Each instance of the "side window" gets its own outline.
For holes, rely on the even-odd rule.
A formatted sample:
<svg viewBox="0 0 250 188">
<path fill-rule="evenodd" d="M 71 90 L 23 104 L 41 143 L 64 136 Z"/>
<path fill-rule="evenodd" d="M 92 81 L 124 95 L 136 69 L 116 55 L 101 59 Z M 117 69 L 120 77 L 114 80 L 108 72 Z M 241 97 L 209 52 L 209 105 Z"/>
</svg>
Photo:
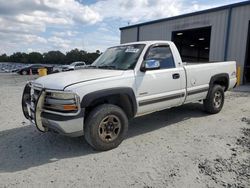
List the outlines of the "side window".
<svg viewBox="0 0 250 188">
<path fill-rule="evenodd" d="M 77 66 L 77 67 L 86 65 L 84 63 L 80 63 L 75 65 Z"/>
<path fill-rule="evenodd" d="M 32 68 L 41 68 L 43 66 L 39 65 L 33 65 Z"/>
<path fill-rule="evenodd" d="M 160 61 L 160 68 L 162 69 L 175 68 L 175 65 L 172 53 L 169 46 L 155 46 L 157 47 L 152 47 L 149 51 L 146 57 L 146 60 L 156 60 Z"/>
</svg>

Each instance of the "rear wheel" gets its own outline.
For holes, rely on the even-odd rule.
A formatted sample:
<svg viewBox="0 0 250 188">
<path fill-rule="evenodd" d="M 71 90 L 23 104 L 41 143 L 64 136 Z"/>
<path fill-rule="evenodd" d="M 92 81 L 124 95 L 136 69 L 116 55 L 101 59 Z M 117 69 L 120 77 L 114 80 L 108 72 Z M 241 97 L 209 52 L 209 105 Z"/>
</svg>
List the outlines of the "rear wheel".
<svg viewBox="0 0 250 188">
<path fill-rule="evenodd" d="M 204 107 L 206 111 L 207 112 L 211 114 L 215 114 L 221 111 L 222 108 L 224 103 L 224 91 L 222 87 L 223 86 L 218 85 L 214 85 L 210 92 L 209 93 L 206 99 L 203 101 Z"/>
<path fill-rule="evenodd" d="M 100 150 L 103 151 L 112 149 L 116 147 L 122 142 L 126 135 L 128 128 L 128 119 L 126 115 L 123 110 L 119 107 L 115 105 L 109 104 L 105 104 L 97 107 L 91 111 L 87 118 L 85 122 L 84 129 L 84 133 L 86 141 L 96 150 Z"/>
<path fill-rule="evenodd" d="M 24 69 L 21 73 L 23 74 L 21 75 L 27 75 L 29 73 L 25 70 Z"/>
</svg>

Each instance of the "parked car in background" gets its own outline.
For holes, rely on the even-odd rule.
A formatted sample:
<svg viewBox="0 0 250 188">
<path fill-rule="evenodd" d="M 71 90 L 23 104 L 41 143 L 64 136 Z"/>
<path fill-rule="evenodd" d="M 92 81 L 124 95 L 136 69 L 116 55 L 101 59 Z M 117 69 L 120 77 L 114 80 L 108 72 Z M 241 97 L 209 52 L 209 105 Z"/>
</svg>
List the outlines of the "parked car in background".
<svg viewBox="0 0 250 188">
<path fill-rule="evenodd" d="M 66 65 L 62 67 L 62 71 L 69 71 L 74 70 L 81 69 L 86 67 L 86 63 L 82 61 L 77 61 L 79 62 L 74 62 L 69 65 Z"/>
<path fill-rule="evenodd" d="M 44 65 L 36 64 L 34 65 L 32 65 L 21 68 L 18 70 L 16 72 L 22 75 L 26 75 L 31 73 L 30 72 L 31 70 L 32 74 L 38 74 L 38 69 L 45 68 L 47 69 L 47 73 L 49 74 L 53 72 L 53 66 Z"/>
<path fill-rule="evenodd" d="M 21 69 L 19 68 L 14 68 L 16 69 L 12 69 L 11 72 L 15 73 L 13 72 L 17 72 Z"/>
</svg>

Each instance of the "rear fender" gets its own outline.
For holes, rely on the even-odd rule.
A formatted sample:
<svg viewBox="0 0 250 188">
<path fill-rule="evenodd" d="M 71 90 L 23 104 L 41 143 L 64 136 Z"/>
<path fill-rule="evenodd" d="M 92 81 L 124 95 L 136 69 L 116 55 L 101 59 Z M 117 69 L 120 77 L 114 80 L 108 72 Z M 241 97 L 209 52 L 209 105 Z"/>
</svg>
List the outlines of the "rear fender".
<svg viewBox="0 0 250 188">
<path fill-rule="evenodd" d="M 228 91 L 227 90 L 229 86 L 229 75 L 226 73 L 220 73 L 222 74 L 217 74 L 211 77 L 209 84 L 209 90 L 207 94 L 207 97 L 206 98 L 209 96 L 213 87 L 216 83 L 217 81 L 217 83 L 222 82 L 226 82 L 225 85 L 224 91 Z"/>
</svg>

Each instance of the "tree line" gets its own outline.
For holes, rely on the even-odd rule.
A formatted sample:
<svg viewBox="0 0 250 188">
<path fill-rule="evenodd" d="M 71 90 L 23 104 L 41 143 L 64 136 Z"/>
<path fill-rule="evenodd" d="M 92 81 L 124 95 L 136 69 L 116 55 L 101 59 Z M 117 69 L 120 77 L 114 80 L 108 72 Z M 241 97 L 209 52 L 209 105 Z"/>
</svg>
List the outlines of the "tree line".
<svg viewBox="0 0 250 188">
<path fill-rule="evenodd" d="M 76 48 L 70 51 L 65 54 L 59 51 L 50 51 L 42 54 L 38 52 L 25 53 L 21 52 L 16 52 L 9 56 L 5 54 L 0 55 L 0 62 L 13 62 L 27 64 L 69 64 L 76 61 L 83 61 L 88 64 L 91 64 L 94 60 L 98 58 L 101 53 L 98 49 L 95 53 L 90 53 L 86 51 L 82 50 L 80 50 Z"/>
</svg>

